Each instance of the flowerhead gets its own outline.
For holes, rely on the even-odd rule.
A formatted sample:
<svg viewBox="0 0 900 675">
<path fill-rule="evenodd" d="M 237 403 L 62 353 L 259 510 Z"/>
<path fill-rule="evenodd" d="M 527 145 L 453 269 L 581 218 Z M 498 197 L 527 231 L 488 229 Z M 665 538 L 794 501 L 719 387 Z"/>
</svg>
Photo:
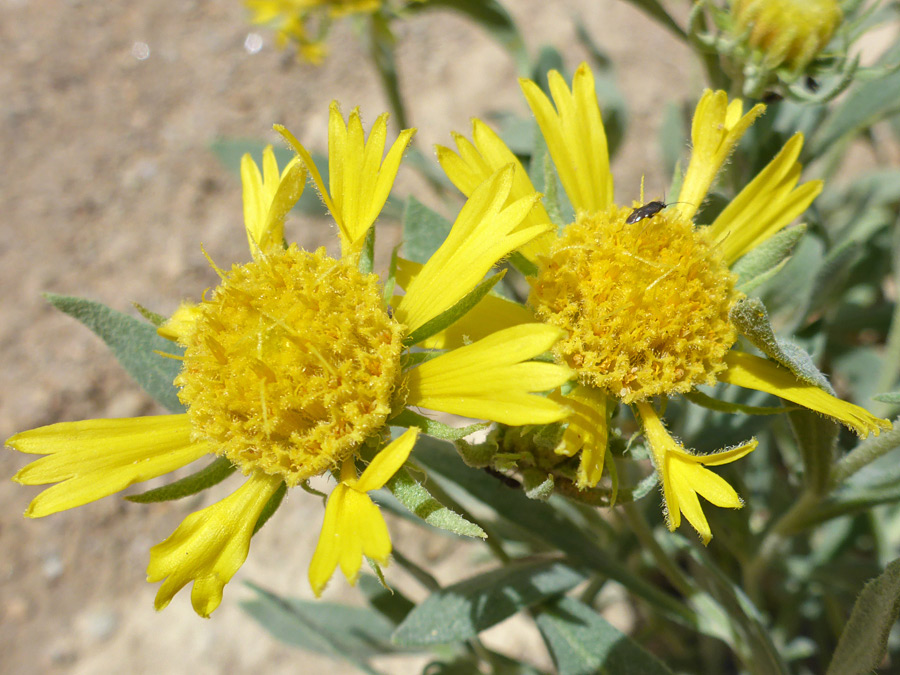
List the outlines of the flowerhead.
<svg viewBox="0 0 900 675">
<path fill-rule="evenodd" d="M 692 124 L 692 154 L 678 197 L 671 204 L 644 204 L 644 197 L 626 206 L 615 202 L 605 134 L 590 69 L 584 63 L 576 70 L 571 90 L 558 72 L 549 73 L 550 99 L 533 81 L 519 80 L 576 217 L 558 235 L 547 233 L 519 250 L 533 264 L 529 305 L 537 318 L 566 332 L 553 349 L 557 360 L 577 372 L 578 385 L 565 395 L 573 411 L 556 451 L 567 456 L 582 455 L 576 485 L 583 490 L 598 484 L 608 452 L 606 430 L 609 401 L 630 406 L 641 423 L 663 486 L 664 507 L 670 529 L 676 528 L 683 514 L 707 543 L 712 535 L 696 495 L 722 506 L 737 508 L 742 504 L 735 490 L 706 467 L 733 462 L 754 449 L 755 441 L 711 455 L 695 456 L 670 437 L 652 402 L 693 391 L 699 386 L 723 382 L 771 393 L 840 421 L 864 437 L 890 425 L 859 407 L 842 401 L 780 364 L 734 349 L 739 331 L 732 314 L 742 297 L 730 265 L 800 216 L 822 189 L 821 180 L 799 184 L 802 134 L 793 136 L 770 163 L 730 203 L 712 223 L 698 222 L 698 211 L 718 173 L 744 132 L 765 109 L 761 104 L 744 113 L 742 100 L 729 100 L 724 92 L 706 91 L 697 105 Z M 493 168 L 514 160 L 512 153 L 486 124 L 475 119 L 472 142 L 456 134 L 457 151 L 439 146 L 438 158 L 453 183 L 466 194 Z M 512 199 L 532 193 L 534 189 L 523 167 L 517 163 Z M 531 223 L 551 222 L 547 211 L 540 207 L 530 214 Z"/>
<path fill-rule="evenodd" d="M 768 70 L 783 66 L 794 72 L 802 71 L 829 43 L 843 16 L 840 6 L 835 0 L 735 0 L 731 5 L 737 33 L 746 35 L 747 44 L 756 52 L 756 57 Z"/>
<path fill-rule="evenodd" d="M 346 122 L 334 103 L 329 126 L 329 186 L 327 190 L 306 149 L 285 128 L 278 127 L 299 154 L 280 170 L 270 147 L 263 154 L 262 172 L 248 155 L 242 162 L 245 223 L 252 261 L 217 271 L 221 283 L 199 303 L 184 303 L 159 330 L 183 348 L 183 366 L 175 382 L 186 413 L 158 417 L 61 423 L 17 434 L 6 443 L 18 451 L 46 455 L 22 469 L 14 479 L 29 486 L 56 483 L 35 497 L 25 515 L 40 517 L 102 498 L 133 484 L 170 472 L 208 454 L 224 457 L 247 477 L 232 495 L 187 517 L 170 537 L 151 549 L 148 581 L 162 581 L 155 604 L 161 610 L 183 586 L 193 581 L 192 602 L 197 613 L 208 617 L 221 601 L 224 586 L 242 565 L 263 510 L 277 504 L 284 489 L 303 485 L 313 476 L 334 473 L 341 479 L 330 501 L 311 579 L 318 594 L 339 562 L 348 579 L 355 580 L 363 554 L 384 563 L 391 551 L 384 521 L 366 493 L 383 485 L 406 460 L 418 434 L 414 427 L 384 448 L 389 426 L 410 406 L 513 424 L 546 423 L 563 418 L 567 408 L 535 392 L 553 390 L 572 376 L 568 367 L 530 360 L 551 348 L 563 331 L 544 324 L 518 325 L 421 362 L 407 352 L 449 323 L 441 317 L 472 291 L 497 260 L 549 228 L 522 222 L 538 199 L 533 195 L 510 201 L 514 168 L 504 166 L 478 188 L 460 211 L 449 236 L 433 258 L 403 281 L 406 293 L 394 299 L 378 275 L 366 271 L 364 241 L 372 241 L 372 227 L 387 198 L 413 130 L 403 131 L 385 155 L 387 115 L 379 116 L 367 138 L 355 109 Z M 342 257 L 333 259 L 323 248 L 312 253 L 284 243 L 284 219 L 301 194 L 310 173 L 336 223 L 341 241 Z M 375 456 L 357 480 L 356 466 Z"/>
<path fill-rule="evenodd" d="M 382 5 L 382 0 L 244 0 L 244 4 L 251 13 L 251 23 L 258 25 L 266 25 L 276 30 L 276 37 L 279 48 L 283 48 L 292 42 L 298 48 L 298 56 L 306 61 L 318 64 L 324 59 L 325 51 L 323 43 L 330 20 L 351 14 L 370 13 L 379 9 Z"/>
</svg>

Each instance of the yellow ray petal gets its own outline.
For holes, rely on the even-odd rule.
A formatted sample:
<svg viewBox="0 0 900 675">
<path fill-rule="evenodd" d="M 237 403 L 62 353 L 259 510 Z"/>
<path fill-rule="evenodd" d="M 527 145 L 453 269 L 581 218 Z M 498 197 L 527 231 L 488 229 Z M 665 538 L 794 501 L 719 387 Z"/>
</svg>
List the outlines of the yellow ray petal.
<svg viewBox="0 0 900 675">
<path fill-rule="evenodd" d="M 795 188 L 802 168 L 796 161 L 802 147 L 803 136 L 799 132 L 789 140 L 778 154 L 728 205 L 709 228 L 722 247 L 726 262 L 730 264 L 784 228 L 807 208 L 823 188 L 823 181 L 812 181 Z"/>
<path fill-rule="evenodd" d="M 513 167 L 508 165 L 475 190 L 462 209 L 445 241 L 406 288 L 406 294 L 395 308 L 395 317 L 412 332 L 425 323 L 453 306 L 475 287 L 493 265 L 510 252 L 546 230 L 549 225 L 519 227 L 522 221 L 533 206 L 537 196 L 526 197 L 504 207 L 512 185 Z"/>
<path fill-rule="evenodd" d="M 188 301 L 183 301 L 167 321 L 158 328 L 157 332 L 161 337 L 184 344 L 192 333 L 201 312 L 199 305 Z"/>
<path fill-rule="evenodd" d="M 330 106 L 329 123 L 329 190 L 325 189 L 324 183 L 309 153 L 288 130 L 279 125 L 275 126 L 296 151 L 307 168 L 340 230 L 343 255 L 357 254 L 367 232 L 380 213 L 393 185 L 402 157 L 416 130 L 402 130 L 382 163 L 382 156 L 385 145 L 387 116 L 383 115 L 377 119 L 367 143 L 358 110 L 354 108 L 345 124 L 336 101 Z"/>
<path fill-rule="evenodd" d="M 224 588 L 246 559 L 254 527 L 265 505 L 282 483 L 281 477 L 255 473 L 232 495 L 187 517 L 169 538 L 151 548 L 146 580 L 152 583 L 165 579 L 156 596 L 155 606 L 158 611 L 164 609 L 178 591 L 190 582 L 194 582 L 191 595 L 192 606 L 201 617 L 208 617 L 220 604 Z"/>
<path fill-rule="evenodd" d="M 643 432 L 651 448 L 654 464 L 662 479 L 668 529 L 673 532 L 680 524 L 682 513 L 698 532 L 704 544 L 708 544 L 712 536 L 708 523 L 697 495 L 701 495 L 715 505 L 728 508 L 740 508 L 743 504 L 734 489 L 723 479 L 707 469 L 704 465 L 721 465 L 735 460 L 751 452 L 758 445 L 755 439 L 731 449 L 707 455 L 694 455 L 686 451 L 681 444 L 671 437 L 653 407 L 648 402 L 637 402 L 636 406 L 643 424 Z"/>
<path fill-rule="evenodd" d="M 382 488 L 393 476 L 406 461 L 415 444 L 419 429 L 413 426 L 380 451 L 364 471 L 354 487 L 357 491 L 366 492 Z"/>
<path fill-rule="evenodd" d="M 208 443 L 191 443 L 189 423 L 186 414 L 122 419 L 100 419 L 55 424 L 16 434 L 5 443 L 19 452 L 48 455 L 24 467 L 12 479 L 26 485 L 58 484 L 41 492 L 30 504 L 25 514 L 29 517 L 41 517 L 91 502 L 118 492 L 131 485 L 165 474 L 190 463 L 210 452 Z"/>
<path fill-rule="evenodd" d="M 457 188 L 468 197 L 482 183 L 498 170 L 511 164 L 515 167 L 512 185 L 507 204 L 537 193 L 528 175 L 516 156 L 490 127 L 479 119 L 473 119 L 473 144 L 457 133 L 453 136 L 458 149 L 458 154 L 446 147 L 436 146 L 438 160 L 447 175 Z M 520 248 L 520 252 L 532 261 L 536 261 L 538 256 L 547 253 L 555 237 L 552 226 L 547 233 L 540 235 Z M 550 218 L 542 203 L 538 202 L 523 220 L 521 226 L 526 227 L 551 223 Z"/>
<path fill-rule="evenodd" d="M 764 104 L 757 104 L 747 114 L 742 114 L 743 102 L 739 99 L 728 102 L 726 92 L 706 90 L 698 103 L 692 122 L 692 152 L 689 164 L 678 199 L 680 203 L 673 206 L 686 218 L 692 218 L 705 198 L 718 172 L 739 140 L 754 121 L 765 109 Z"/>
<path fill-rule="evenodd" d="M 319 171 L 310 153 L 286 127 L 277 124 L 272 127 L 284 137 L 298 155 L 311 176 L 322 199 L 338 226 L 341 227 L 341 222 L 340 215 L 326 187 Z M 336 114 L 340 117 L 339 110 Z M 329 119 L 333 119 L 333 114 Z"/>
<path fill-rule="evenodd" d="M 876 417 L 861 407 L 841 400 L 813 385 L 800 381 L 788 370 L 766 359 L 732 349 L 725 357 L 728 368 L 717 375 L 720 381 L 751 389 L 766 392 L 793 402 L 830 417 L 842 423 L 863 438 L 871 433 L 878 435 L 882 429 L 889 429 L 893 426 L 890 421 Z"/>
<path fill-rule="evenodd" d="M 520 79 L 520 85 L 544 137 L 566 193 L 576 211 L 596 212 L 604 210 L 613 202 L 613 179 L 609 167 L 607 141 L 596 96 L 593 75 L 587 64 L 582 63 L 576 71 L 571 92 L 558 71 L 551 71 L 548 76 L 554 106 L 537 85 L 530 80 Z"/>
<path fill-rule="evenodd" d="M 731 485 L 721 477 L 708 469 L 702 463 L 683 459 L 677 458 L 678 471 L 699 495 L 703 496 L 706 500 L 719 507 L 737 509 L 742 507 L 743 503 L 737 493 Z"/>
<path fill-rule="evenodd" d="M 567 412 L 566 408 L 544 397 L 529 394 L 554 389 L 570 379 L 573 374 L 567 367 L 549 363 L 526 361 L 550 349 L 563 333 L 555 327 L 541 324 L 526 324 L 501 331 L 470 345 L 449 352 L 420 365 L 409 373 L 407 404 L 476 418 L 487 419 L 513 425 L 530 424 L 545 424 L 562 419 Z"/>
<path fill-rule="evenodd" d="M 683 514 L 688 521 L 698 533 L 704 545 L 708 545 L 712 535 L 709 524 L 698 498 L 697 493 L 684 474 L 680 470 L 679 461 L 671 457 L 668 463 L 672 490 L 676 496 L 679 515 L 678 520 L 680 525 L 680 514 Z M 671 532 L 675 529 L 670 521 L 669 528 Z"/>
<path fill-rule="evenodd" d="M 250 250 L 255 259 L 262 253 L 282 247 L 284 220 L 302 194 L 306 178 L 306 170 L 298 158 L 291 160 L 280 174 L 272 147 L 268 145 L 263 152 L 263 171 L 262 175 L 249 153 L 242 156 L 241 167 L 244 219 Z"/>
<path fill-rule="evenodd" d="M 338 565 L 351 584 L 356 582 L 362 561 L 362 555 L 366 555 L 382 564 L 386 564 L 391 551 L 391 543 L 386 524 L 378 508 L 366 494 L 342 481 L 332 492 L 328 499 L 324 520 L 318 543 L 309 567 L 309 580 L 314 593 L 318 597 L 324 589 Z"/>
<path fill-rule="evenodd" d="M 607 418 L 607 399 L 605 394 L 599 390 L 579 385 L 566 395 L 559 398 L 572 412 L 567 419 L 568 424 L 558 445 L 555 449 L 556 453 L 571 457 L 580 450 L 582 454 L 577 475 L 577 486 L 582 489 L 596 486 L 602 476 L 608 441 Z"/>
</svg>

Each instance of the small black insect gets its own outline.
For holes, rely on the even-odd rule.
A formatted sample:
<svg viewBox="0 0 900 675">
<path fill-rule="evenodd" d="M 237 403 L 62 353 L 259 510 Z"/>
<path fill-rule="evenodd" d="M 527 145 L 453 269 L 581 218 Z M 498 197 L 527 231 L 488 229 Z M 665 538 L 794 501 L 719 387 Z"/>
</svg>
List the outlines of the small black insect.
<svg viewBox="0 0 900 675">
<path fill-rule="evenodd" d="M 634 209 L 625 220 L 625 224 L 633 224 L 647 218 L 651 218 L 664 209 L 671 205 L 684 202 L 673 202 L 667 203 L 662 200 L 655 200 Z"/>
<path fill-rule="evenodd" d="M 663 201 L 655 200 L 634 209 L 626 219 L 625 224 L 632 224 L 644 219 L 652 217 L 669 205 Z"/>
</svg>

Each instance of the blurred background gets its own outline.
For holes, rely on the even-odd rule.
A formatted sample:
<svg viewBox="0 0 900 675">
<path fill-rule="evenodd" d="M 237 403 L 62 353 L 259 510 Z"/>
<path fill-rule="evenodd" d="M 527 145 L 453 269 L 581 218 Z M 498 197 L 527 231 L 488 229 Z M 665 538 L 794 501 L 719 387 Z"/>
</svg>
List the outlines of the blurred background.
<svg viewBox="0 0 900 675">
<path fill-rule="evenodd" d="M 132 301 L 166 315 L 184 298 L 195 298 L 217 281 L 199 245 L 221 266 L 248 261 L 239 179 L 210 150 L 217 138 L 249 138 L 280 144 L 271 124 L 284 123 L 309 149 L 326 151 L 328 102 L 337 98 L 345 113 L 358 104 L 367 127 L 388 106 L 369 58 L 350 22 L 337 23 L 328 41 L 329 53 L 321 67 L 301 63 L 292 51 L 278 51 L 272 31 L 250 25 L 243 3 L 163 0 L 103 3 L 74 0 L 0 0 L 0 285 L 0 436 L 63 420 L 163 413 L 126 375 L 98 338 L 42 300 L 42 291 L 84 296 L 133 315 Z M 28 521 L 21 514 L 38 489 L 21 487 L 7 481 L 29 458 L 6 450 L 0 456 L 0 671 L 12 673 L 221 673 L 263 668 L 272 672 L 349 672 L 348 666 L 279 645 L 241 610 L 237 602 L 250 595 L 240 582 L 250 579 L 282 595 L 311 597 L 306 572 L 323 513 L 315 498 L 296 490 L 254 541 L 246 564 L 227 588 L 223 604 L 208 622 L 192 613 L 186 588 L 161 615 L 152 610 L 156 586 L 144 582 L 149 548 L 169 535 L 186 514 L 232 490 L 238 479 L 184 502 L 138 505 L 114 497 L 42 520 Z M 629 130 L 613 166 L 619 204 L 638 199 L 641 176 L 646 175 L 648 199 L 660 197 L 669 177 L 661 172 L 656 140 L 665 103 L 697 100 L 703 81 L 683 45 L 628 5 L 612 0 L 511 0 L 506 3 L 534 56 L 543 44 L 553 44 L 565 56 L 566 78 L 587 53 L 575 36 L 579 22 L 608 55 L 629 110 Z M 507 110 L 526 115 L 511 57 L 481 29 L 452 12 L 426 12 L 396 26 L 400 84 L 419 146 L 433 160 L 433 143 L 449 144 L 451 130 L 470 134 L 470 118 Z M 389 522 L 397 549 L 431 569 L 443 584 L 465 576 L 478 564 L 477 549 L 446 538 L 421 537 L 421 531 L 395 519 Z M 485 641 L 502 652 L 531 655 L 539 666 L 551 667 L 537 637 L 512 621 L 488 631 Z M 307 248 L 337 244 L 328 220 L 298 215 L 289 220 L 286 236 Z M 402 167 L 395 193 L 412 195 L 452 216 L 413 170 Z M 381 261 L 397 240 L 397 226 L 385 221 L 379 229 Z M 357 595 L 337 576 L 324 596 L 352 603 Z M 407 672 L 425 662 L 397 660 L 374 663 L 387 672 Z M 387 581 L 403 585 L 403 573 L 388 567 Z M 628 616 L 609 618 L 627 629 Z"/>
</svg>

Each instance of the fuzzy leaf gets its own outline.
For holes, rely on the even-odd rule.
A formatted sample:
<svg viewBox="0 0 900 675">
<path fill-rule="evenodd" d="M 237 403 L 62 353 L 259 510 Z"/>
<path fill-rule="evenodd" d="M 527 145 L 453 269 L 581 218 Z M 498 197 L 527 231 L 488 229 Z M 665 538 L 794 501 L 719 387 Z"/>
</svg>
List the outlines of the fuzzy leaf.
<svg viewBox="0 0 900 675">
<path fill-rule="evenodd" d="M 552 655 L 560 675 L 590 675 L 596 673 L 614 673 L 618 675 L 671 675 L 669 668 L 628 636 L 617 629 L 591 608 L 575 599 L 563 596 L 541 607 L 536 618 L 536 623 Z"/>
<path fill-rule="evenodd" d="M 386 486 L 393 496 L 399 501 L 411 512 L 432 526 L 462 536 L 485 539 L 487 535 L 478 525 L 472 523 L 443 505 L 422 485 L 413 479 L 406 469 L 401 468 L 388 482 Z"/>
<path fill-rule="evenodd" d="M 790 405 L 778 406 L 755 406 L 720 400 L 709 396 L 697 390 L 682 395 L 688 400 L 693 403 L 714 411 L 731 414 L 754 415 L 767 415 L 782 414 L 794 410 L 801 409 L 797 406 Z"/>
<path fill-rule="evenodd" d="M 575 564 L 586 566 L 617 581 L 635 594 L 651 603 L 670 619 L 691 626 L 696 626 L 696 617 L 684 605 L 631 572 L 628 568 L 602 547 L 588 534 L 580 529 L 558 508 L 551 504 L 529 499 L 521 490 L 499 489 L 497 479 L 483 471 L 466 466 L 453 447 L 441 441 L 420 437 L 416 447 L 415 460 L 427 470 L 430 476 L 436 474 L 462 489 L 490 508 L 511 525 L 542 541 L 549 547 L 564 552 Z"/>
<path fill-rule="evenodd" d="M 378 675 L 365 661 L 369 658 L 387 653 L 396 652 L 396 648 L 389 643 L 392 627 L 388 621 L 378 613 L 368 608 L 352 607 L 319 601 L 310 601 L 281 597 L 248 581 L 248 586 L 257 593 L 257 598 L 239 603 L 244 610 L 275 638 L 286 644 L 340 659 L 346 660 L 367 673 Z"/>
<path fill-rule="evenodd" d="M 435 420 L 428 418 L 409 409 L 406 409 L 389 421 L 389 425 L 407 428 L 412 427 L 418 427 L 425 434 L 439 439 L 453 441 L 462 439 L 474 433 L 485 429 L 490 426 L 490 422 L 474 424 L 458 428 L 454 428 Z"/>
<path fill-rule="evenodd" d="M 807 410 L 796 410 L 789 413 L 788 417 L 803 459 L 804 467 L 803 479 L 806 485 L 818 495 L 826 491 L 830 475 L 830 469 L 834 456 L 840 428 L 837 422 Z"/>
<path fill-rule="evenodd" d="M 889 635 L 900 614 L 900 558 L 889 564 L 882 574 L 865 585 L 854 606 L 850 618 L 845 626 L 827 671 L 827 675 L 862 675 L 875 671 L 880 664 L 887 649 Z"/>
<path fill-rule="evenodd" d="M 500 280 L 504 277 L 506 270 L 502 271 L 485 279 L 457 303 L 421 326 L 405 338 L 404 344 L 408 346 L 415 345 L 442 331 L 457 321 L 481 301 Z"/>
<path fill-rule="evenodd" d="M 48 293 L 44 296 L 53 306 L 84 324 L 103 340 L 126 370 L 151 397 L 171 412 L 180 413 L 186 410 L 178 398 L 173 382 L 181 369 L 181 361 L 161 356 L 156 351 L 182 356 L 183 350 L 174 343 L 159 336 L 154 326 L 112 309 L 100 303 L 85 299 Z"/>
<path fill-rule="evenodd" d="M 810 157 L 818 157 L 835 145 L 870 127 L 876 122 L 900 111 L 900 71 L 895 71 L 883 77 L 865 83 L 857 87 L 837 105 L 833 107 L 832 111 L 809 142 L 806 155 Z"/>
<path fill-rule="evenodd" d="M 584 575 L 557 561 L 529 560 L 514 562 L 495 570 L 475 576 L 433 593 L 410 613 L 392 636 L 393 643 L 404 646 L 420 646 L 453 642 L 474 638 L 482 631 L 531 606 L 548 597 L 563 593 L 583 581 Z"/>
<path fill-rule="evenodd" d="M 835 396 L 835 392 L 825 377 L 814 364 L 810 355 L 797 345 L 780 340 L 775 336 L 769 321 L 768 314 L 762 302 L 755 298 L 742 298 L 731 308 L 730 319 L 740 333 L 746 337 L 751 343 L 770 358 L 787 368 L 800 380 L 821 388 Z"/>
<path fill-rule="evenodd" d="M 900 404 L 900 392 L 891 392 L 877 395 L 872 398 L 875 400 L 881 402 L 893 404 Z"/>
<path fill-rule="evenodd" d="M 740 258 L 732 267 L 732 271 L 740 276 L 736 287 L 741 291 L 747 293 L 753 290 L 772 277 L 781 269 L 790 257 L 797 243 L 807 231 L 806 225 L 802 224 L 797 226 L 785 229 L 771 237 Z"/>
<path fill-rule="evenodd" d="M 359 579 L 358 587 L 365 596 L 372 608 L 388 620 L 396 628 L 416 605 L 399 591 L 387 589 L 376 579 L 369 575 L 362 575 Z"/>
<path fill-rule="evenodd" d="M 128 500 L 137 503 L 150 503 L 168 501 L 179 499 L 196 494 L 201 491 L 219 483 L 232 474 L 237 469 L 226 457 L 219 457 L 202 469 L 186 477 L 167 485 L 138 494 L 124 497 Z"/>
</svg>

